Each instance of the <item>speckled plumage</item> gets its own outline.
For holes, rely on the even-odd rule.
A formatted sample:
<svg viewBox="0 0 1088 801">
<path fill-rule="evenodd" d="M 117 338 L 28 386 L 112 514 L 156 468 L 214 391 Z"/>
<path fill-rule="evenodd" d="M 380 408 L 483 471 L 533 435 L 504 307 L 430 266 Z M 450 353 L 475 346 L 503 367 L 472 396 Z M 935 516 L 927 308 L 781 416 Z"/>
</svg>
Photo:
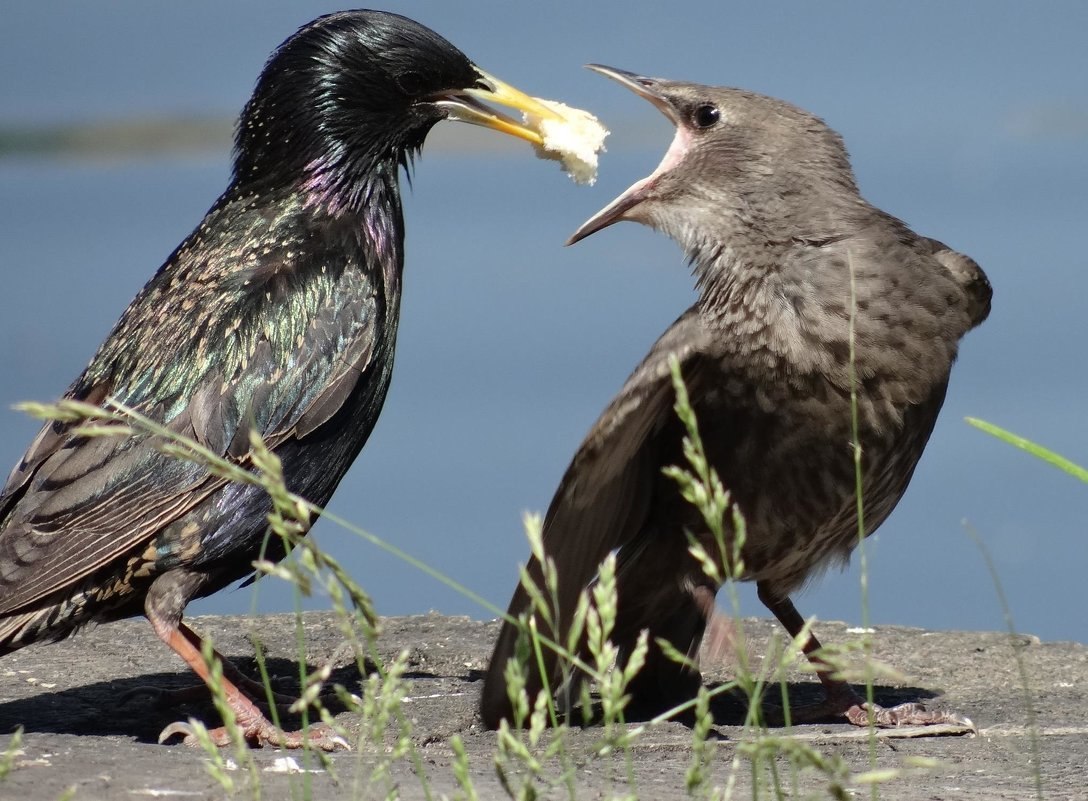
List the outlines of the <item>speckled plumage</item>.
<svg viewBox="0 0 1088 801">
<path fill-rule="evenodd" d="M 465 94 L 491 90 L 481 72 L 460 51 L 429 29 L 398 15 L 358 10 L 321 17 L 286 40 L 269 60 L 238 123 L 232 181 L 201 222 L 139 293 L 65 397 L 100 404 L 111 397 L 243 466 L 250 463 L 250 432 L 257 431 L 281 460 L 288 489 L 324 506 L 370 434 L 389 386 L 400 307 L 403 229 L 398 173 L 419 150 L 430 127 L 462 105 L 475 107 Z M 0 497 L 0 655 L 39 640 L 59 640 L 85 624 L 145 613 L 163 638 L 200 673 L 199 639 L 180 624 L 184 605 L 250 573 L 266 533 L 270 501 L 260 488 L 225 483 L 199 466 L 163 455 L 144 438 L 85 438 L 66 423 L 47 424 L 11 475 Z M 253 730 L 254 740 L 298 744 L 271 729 Z M 272 541 L 269 556 L 282 556 L 282 545 Z"/>
<path fill-rule="evenodd" d="M 845 561 L 858 542 L 851 421 L 851 337 L 854 342 L 866 531 L 879 527 L 904 492 L 940 411 L 959 339 L 989 313 L 990 287 L 977 264 L 870 205 L 859 195 L 841 138 L 819 120 L 787 103 L 748 92 L 653 79 L 601 68 L 660 108 L 677 126 L 676 138 L 656 173 L 637 183 L 577 231 L 572 242 L 624 218 L 649 225 L 678 241 L 694 267 L 699 300 L 664 333 L 588 433 L 559 486 L 544 522 L 543 549 L 557 563 L 559 626 L 541 628 L 564 643 L 579 593 L 593 582 L 599 562 L 616 549 L 618 610 L 614 640 L 626 656 L 643 628 L 694 657 L 707 624 L 708 602 L 719 589 L 689 554 L 685 529 L 700 538 L 710 554 L 719 553 L 696 509 L 684 500 L 663 466 L 685 464 L 668 365 L 669 354 L 677 355 L 711 462 L 746 521 L 743 578 L 758 582 L 761 597 L 786 624 L 790 594 L 829 564 Z M 646 666 L 629 689 L 636 703 L 657 712 L 691 696 L 700 676 L 671 662 L 653 645 Z M 514 652 L 516 629 L 507 623 L 499 637 L 483 693 L 482 716 L 490 727 L 511 716 L 502 669 Z M 528 609 L 529 597 L 519 586 L 508 609 L 514 618 Z M 563 680 L 555 658 L 545 653 L 546 673 L 553 689 Z M 543 685 L 533 660 L 527 666 L 531 696 Z M 542 586 L 542 568 L 534 558 L 528 574 Z M 857 303 L 851 335 L 851 295 Z"/>
</svg>

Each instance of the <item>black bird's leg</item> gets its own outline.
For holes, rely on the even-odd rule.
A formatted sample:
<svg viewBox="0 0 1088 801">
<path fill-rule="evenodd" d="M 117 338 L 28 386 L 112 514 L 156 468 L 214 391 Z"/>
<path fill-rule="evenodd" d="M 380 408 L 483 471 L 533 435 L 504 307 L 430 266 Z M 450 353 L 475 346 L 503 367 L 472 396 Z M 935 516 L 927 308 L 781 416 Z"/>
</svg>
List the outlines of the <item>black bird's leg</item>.
<svg viewBox="0 0 1088 801">
<path fill-rule="evenodd" d="M 191 595 L 194 586 L 198 586 L 205 578 L 196 574 L 176 570 L 162 575 L 152 584 L 145 602 L 145 614 L 159 638 L 185 661 L 188 666 L 210 687 L 212 682 L 211 669 L 202 652 L 202 641 L 198 635 L 181 622 L 181 611 Z M 316 726 L 308 731 L 285 732 L 270 722 L 248 696 L 227 676 L 236 677 L 241 673 L 230 662 L 213 651 L 224 667 L 221 682 L 228 703 L 247 742 L 290 749 L 301 748 L 307 745 L 329 751 L 347 747 L 347 743 L 326 726 Z M 196 739 L 188 723 L 176 722 L 166 727 L 158 739 L 163 742 L 177 734 L 184 735 L 184 743 L 196 746 Z M 219 746 L 230 745 L 230 735 L 224 726 L 209 730 L 212 741 Z"/>
<path fill-rule="evenodd" d="M 267 705 L 270 701 L 285 712 L 298 701 L 297 697 L 273 691 L 264 684 L 248 676 L 217 650 L 213 648 L 212 653 L 222 666 L 224 678 L 234 684 L 254 702 Z M 136 687 L 124 693 L 117 701 L 122 704 L 141 696 L 151 699 L 156 704 L 162 706 L 175 706 L 191 702 L 200 702 L 209 700 L 210 690 L 206 684 L 201 683 L 174 689 L 167 689 L 145 686 Z M 202 651 L 202 639 L 183 622 L 178 622 L 178 630 L 197 650 Z"/>
<path fill-rule="evenodd" d="M 790 710 L 793 722 L 813 722 L 833 717 L 844 717 L 854 726 L 867 727 L 871 721 L 876 727 L 887 728 L 901 726 L 923 726 L 945 724 L 974 728 L 974 724 L 968 719 L 944 712 L 927 710 L 919 703 L 904 703 L 887 709 L 874 703 L 871 708 L 847 681 L 833 677 L 833 668 L 816 653 L 823 646 L 810 631 L 802 650 L 813 666 L 825 691 L 824 701 Z M 758 597 L 786 629 L 791 638 L 797 638 L 804 626 L 804 620 L 790 599 L 776 594 L 763 582 L 757 582 Z"/>
<path fill-rule="evenodd" d="M 269 699 L 278 706 L 286 708 L 297 702 L 297 697 L 272 691 L 263 683 L 252 678 L 240 670 L 228 659 L 213 648 L 212 653 L 222 666 L 224 678 L 234 684 L 251 699 L 259 703 L 269 703 Z M 178 627 L 179 631 L 196 649 L 202 653 L 202 639 L 183 622 L 179 620 Z M 193 686 L 207 691 L 207 687 L 200 685 Z"/>
</svg>

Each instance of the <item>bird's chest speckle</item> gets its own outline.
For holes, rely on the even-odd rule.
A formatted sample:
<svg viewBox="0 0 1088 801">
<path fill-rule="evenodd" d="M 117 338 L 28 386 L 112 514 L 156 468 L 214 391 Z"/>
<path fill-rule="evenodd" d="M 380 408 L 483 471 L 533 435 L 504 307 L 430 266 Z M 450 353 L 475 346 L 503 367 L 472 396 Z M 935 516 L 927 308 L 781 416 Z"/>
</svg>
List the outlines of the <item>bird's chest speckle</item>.
<svg viewBox="0 0 1088 801">
<path fill-rule="evenodd" d="M 858 539 L 854 442 L 860 443 L 865 533 L 870 532 L 887 517 L 904 491 L 931 430 L 943 391 L 941 386 L 936 402 L 915 406 L 899 403 L 881 382 L 859 380 L 857 388 L 857 428 L 855 432 L 851 392 L 825 371 L 806 369 L 766 344 L 724 359 L 721 371 L 700 389 L 696 411 L 705 446 L 746 523 L 747 540 L 743 551 L 747 578 L 771 580 L 789 591 L 798 587 L 818 568 L 836 560 L 845 561 Z"/>
</svg>

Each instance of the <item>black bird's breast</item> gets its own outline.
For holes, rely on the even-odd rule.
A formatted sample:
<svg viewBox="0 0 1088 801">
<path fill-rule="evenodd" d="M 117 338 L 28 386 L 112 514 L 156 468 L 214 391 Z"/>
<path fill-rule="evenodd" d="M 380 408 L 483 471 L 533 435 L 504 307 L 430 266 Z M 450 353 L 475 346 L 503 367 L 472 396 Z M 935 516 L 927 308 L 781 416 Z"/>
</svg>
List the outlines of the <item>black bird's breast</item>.
<svg viewBox="0 0 1088 801">
<path fill-rule="evenodd" d="M 283 204 L 256 208 L 252 228 L 235 218 L 230 237 L 243 251 L 234 266 L 213 267 L 212 274 L 224 276 L 217 290 L 223 310 L 193 327 L 200 332 L 181 373 L 164 372 L 166 380 L 181 384 L 190 401 L 187 409 L 195 437 L 214 451 L 245 461 L 252 431 L 266 439 L 281 461 L 289 490 L 324 506 L 367 439 L 383 405 L 390 380 L 399 315 L 401 254 L 396 250 L 398 217 L 392 212 L 365 220 L 322 217 L 290 197 Z M 198 562 L 212 564 L 239 548 L 247 552 L 262 534 L 269 505 L 261 492 L 237 487 L 227 488 L 195 510 L 204 537 Z M 215 253 L 232 250 L 219 245 Z"/>
</svg>

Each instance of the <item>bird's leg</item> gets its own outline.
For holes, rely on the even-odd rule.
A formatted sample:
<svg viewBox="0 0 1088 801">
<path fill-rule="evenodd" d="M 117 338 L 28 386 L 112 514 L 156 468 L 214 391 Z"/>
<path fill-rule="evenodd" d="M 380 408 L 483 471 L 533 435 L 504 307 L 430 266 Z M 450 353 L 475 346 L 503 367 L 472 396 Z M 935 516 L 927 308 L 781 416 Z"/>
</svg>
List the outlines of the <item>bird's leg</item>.
<svg viewBox="0 0 1088 801">
<path fill-rule="evenodd" d="M 185 661 L 209 688 L 213 682 L 211 667 L 203 655 L 201 638 L 181 623 L 181 611 L 190 596 L 191 585 L 202 579 L 180 571 L 172 571 L 161 576 L 152 584 L 145 602 L 145 614 L 158 637 Z M 236 667 L 226 668 L 229 662 L 216 654 L 224 668 L 223 676 L 219 681 L 227 704 L 234 713 L 236 723 L 246 741 L 256 745 L 265 745 L 292 749 L 307 746 L 329 751 L 348 747 L 346 742 L 326 726 L 315 726 L 309 731 L 286 732 L 271 723 L 254 703 L 226 674 L 239 675 Z M 196 745 L 197 741 L 190 726 L 182 721 L 168 725 L 160 734 L 159 741 L 163 742 L 177 734 L 183 735 L 185 744 Z M 220 747 L 231 744 L 230 734 L 224 726 L 209 730 L 211 741 Z"/>
<path fill-rule="evenodd" d="M 820 658 L 816 653 L 822 646 L 811 630 L 802 646 L 803 652 L 814 667 L 825 692 L 825 701 L 819 704 L 807 705 L 797 710 L 798 714 L 791 715 L 796 721 L 815 720 L 825 717 L 844 715 L 854 725 L 868 725 L 868 718 L 864 708 L 865 702 L 846 681 L 832 677 L 832 667 Z M 779 597 L 770 591 L 762 581 L 756 584 L 758 597 L 784 627 L 791 638 L 796 639 L 804 629 L 804 621 L 789 597 Z M 862 719 L 856 719 L 859 710 Z"/>
<path fill-rule="evenodd" d="M 692 596 L 706 623 L 699 655 L 701 663 L 714 666 L 732 663 L 735 659 L 736 647 L 736 631 L 732 619 L 719 612 L 716 603 L 716 591 L 704 585 L 698 585 L 691 591 Z"/>
<path fill-rule="evenodd" d="M 212 654 L 221 663 L 224 678 L 234 684 L 252 700 L 259 704 L 274 703 L 285 712 L 298 701 L 297 697 L 273 691 L 263 683 L 248 676 L 213 647 Z M 200 702 L 208 700 L 210 690 L 205 683 L 168 690 L 151 687 L 138 687 L 130 690 L 122 695 L 118 702 L 123 703 L 137 696 L 149 696 L 158 704 L 164 706 L 178 705 L 190 702 Z M 203 647 L 200 637 L 183 622 L 178 622 L 178 628 L 180 633 L 199 650 Z"/>
<path fill-rule="evenodd" d="M 871 707 L 853 688 L 848 682 L 833 676 L 833 668 L 817 654 L 821 645 L 811 630 L 801 648 L 814 668 L 825 692 L 825 701 L 791 710 L 791 717 L 794 722 L 813 722 L 831 717 L 844 717 L 853 725 L 863 727 L 874 725 L 878 727 L 921 726 L 944 724 L 974 728 L 974 724 L 969 719 L 942 712 L 928 710 L 920 703 L 904 703 L 887 709 L 874 703 Z M 758 597 L 786 629 L 791 638 L 797 639 L 804 627 L 804 621 L 791 600 L 776 594 L 763 582 L 757 582 Z"/>
<path fill-rule="evenodd" d="M 243 692 L 253 700 L 259 702 L 274 703 L 285 708 L 289 707 L 297 701 L 296 697 L 274 692 L 264 684 L 250 677 L 237 668 L 234 664 L 212 647 L 212 655 L 221 663 L 224 677 L 234 684 Z M 202 639 L 183 622 L 179 621 L 178 626 L 179 632 L 202 653 Z"/>
</svg>

